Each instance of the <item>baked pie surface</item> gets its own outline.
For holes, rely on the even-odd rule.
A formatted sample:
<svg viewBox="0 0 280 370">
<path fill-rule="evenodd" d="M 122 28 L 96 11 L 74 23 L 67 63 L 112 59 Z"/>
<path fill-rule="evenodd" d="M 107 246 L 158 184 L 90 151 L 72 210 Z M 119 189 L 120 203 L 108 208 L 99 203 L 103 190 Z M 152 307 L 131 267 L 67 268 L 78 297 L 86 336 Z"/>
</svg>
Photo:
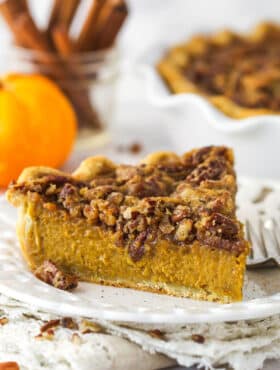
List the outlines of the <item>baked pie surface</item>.
<svg viewBox="0 0 280 370">
<path fill-rule="evenodd" d="M 72 175 L 44 167 L 26 168 L 17 181 L 11 185 L 7 193 L 8 200 L 20 210 L 17 230 L 22 250 L 31 270 L 34 271 L 46 261 L 51 261 L 63 271 L 75 275 L 81 280 L 110 285 L 133 288 L 179 296 L 222 302 L 241 301 L 246 258 L 250 247 L 244 239 L 242 226 L 235 216 L 235 203 L 236 185 L 232 151 L 224 147 L 206 147 L 191 151 L 181 156 L 168 152 L 160 152 L 149 155 L 138 166 L 116 165 L 104 157 L 93 157 L 84 161 Z"/>
<path fill-rule="evenodd" d="M 262 23 L 248 35 L 242 35 L 228 31 L 223 31 L 211 36 L 197 35 L 187 42 L 171 49 L 158 64 L 157 69 L 171 90 L 175 93 L 197 93 L 204 96 L 214 105 L 226 114 L 234 118 L 242 118 L 262 114 L 280 114 L 280 26 L 270 23 Z"/>
</svg>

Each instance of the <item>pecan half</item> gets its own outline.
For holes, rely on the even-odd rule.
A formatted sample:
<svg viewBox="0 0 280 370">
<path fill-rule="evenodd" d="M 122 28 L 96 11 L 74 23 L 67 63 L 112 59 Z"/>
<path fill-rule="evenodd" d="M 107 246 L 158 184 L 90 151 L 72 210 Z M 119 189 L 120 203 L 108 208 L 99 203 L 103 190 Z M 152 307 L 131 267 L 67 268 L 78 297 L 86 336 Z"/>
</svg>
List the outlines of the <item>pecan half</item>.
<svg viewBox="0 0 280 370">
<path fill-rule="evenodd" d="M 71 290 L 77 287 L 78 285 L 78 280 L 75 276 L 65 273 L 58 269 L 56 265 L 52 262 L 48 260 L 47 260 L 40 266 L 35 270 L 34 275 L 39 279 L 50 285 L 54 286 L 56 288 L 63 290 Z"/>
<path fill-rule="evenodd" d="M 191 215 L 191 211 L 189 207 L 182 205 L 178 205 L 173 212 L 172 216 L 171 218 L 174 223 L 178 222 L 182 220 L 187 217 L 190 217 Z"/>
<path fill-rule="evenodd" d="M 219 159 L 216 160 L 212 160 L 208 163 L 205 165 L 203 164 L 194 169 L 187 177 L 186 180 L 192 184 L 195 185 L 199 185 L 202 181 L 209 180 L 219 180 L 226 169 L 226 166 L 224 160 Z"/>
<path fill-rule="evenodd" d="M 160 231 L 164 234 L 170 234 L 174 231 L 175 227 L 170 223 L 170 217 L 168 215 L 164 215 L 159 225 L 159 227 Z"/>
<path fill-rule="evenodd" d="M 146 239 L 147 235 L 147 231 L 144 231 L 140 233 L 133 242 L 129 245 L 128 250 L 130 256 L 133 261 L 136 262 L 140 260 L 143 256 L 145 252 L 145 247 L 144 243 Z"/>
<path fill-rule="evenodd" d="M 205 227 L 207 231 L 210 231 L 212 235 L 220 236 L 221 238 L 229 240 L 233 240 L 237 236 L 239 229 L 236 223 L 230 218 L 222 214 L 218 213 L 214 213 L 206 223 Z"/>
</svg>

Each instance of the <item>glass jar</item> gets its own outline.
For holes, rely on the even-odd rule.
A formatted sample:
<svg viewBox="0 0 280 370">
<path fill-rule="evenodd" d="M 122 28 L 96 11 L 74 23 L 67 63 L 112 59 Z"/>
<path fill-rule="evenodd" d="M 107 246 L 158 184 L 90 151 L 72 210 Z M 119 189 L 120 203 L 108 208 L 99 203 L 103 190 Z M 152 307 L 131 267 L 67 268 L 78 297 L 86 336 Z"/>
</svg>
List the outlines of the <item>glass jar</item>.
<svg viewBox="0 0 280 370">
<path fill-rule="evenodd" d="M 74 109 L 77 115 L 79 127 L 79 131 L 77 143 L 78 147 L 91 147 L 102 144 L 108 140 L 108 129 L 115 110 L 116 92 L 117 82 L 119 74 L 119 54 L 117 49 L 113 48 L 96 52 L 92 52 L 77 54 L 73 54 L 67 57 L 50 53 L 44 53 L 12 46 L 1 52 L 0 71 L 1 74 L 15 73 L 39 73 L 53 80 L 64 92 L 71 102 Z"/>
</svg>

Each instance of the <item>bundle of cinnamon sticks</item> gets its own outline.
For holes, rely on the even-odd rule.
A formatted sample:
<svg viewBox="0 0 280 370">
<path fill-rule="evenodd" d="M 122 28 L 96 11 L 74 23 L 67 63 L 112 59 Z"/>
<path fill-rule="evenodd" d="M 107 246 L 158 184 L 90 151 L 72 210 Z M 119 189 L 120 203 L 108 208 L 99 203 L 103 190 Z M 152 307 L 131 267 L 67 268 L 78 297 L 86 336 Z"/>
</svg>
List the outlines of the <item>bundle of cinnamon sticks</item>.
<svg viewBox="0 0 280 370">
<path fill-rule="evenodd" d="M 54 0 L 46 30 L 39 29 L 29 10 L 28 0 L 5 0 L 0 3 L 0 12 L 12 32 L 16 45 L 34 51 L 34 69 L 40 73 L 45 74 L 59 84 L 72 103 L 81 124 L 89 127 L 100 128 L 102 124 L 95 109 L 90 102 L 88 87 L 84 86 L 77 91 L 76 85 L 82 80 L 82 73 L 76 58 L 75 63 L 71 63 L 71 55 L 82 55 L 84 53 L 110 49 L 114 44 L 118 34 L 128 14 L 128 10 L 125 0 L 92 0 L 88 13 L 77 37 L 73 40 L 69 31 L 74 18 L 82 0 Z"/>
</svg>

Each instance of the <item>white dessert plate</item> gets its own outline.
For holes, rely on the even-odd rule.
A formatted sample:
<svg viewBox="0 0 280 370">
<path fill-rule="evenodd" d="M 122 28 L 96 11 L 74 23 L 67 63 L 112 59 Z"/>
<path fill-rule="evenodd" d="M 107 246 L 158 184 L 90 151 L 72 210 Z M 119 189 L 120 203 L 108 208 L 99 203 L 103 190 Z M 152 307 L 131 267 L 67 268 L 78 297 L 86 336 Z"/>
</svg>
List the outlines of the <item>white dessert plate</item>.
<svg viewBox="0 0 280 370">
<path fill-rule="evenodd" d="M 224 114 L 207 101 L 207 99 L 197 94 L 190 93 L 172 94 L 163 82 L 155 67 L 157 63 L 168 49 L 167 45 L 156 45 L 145 52 L 138 60 L 140 78 L 145 81 L 147 99 L 151 105 L 160 109 L 170 118 L 167 125 L 168 132 L 177 152 L 184 152 L 192 148 L 209 145 L 226 145 L 234 149 L 236 158 L 236 167 L 239 174 L 254 177 L 280 179 L 280 167 L 275 159 L 280 155 L 279 139 L 280 135 L 280 115 L 260 115 L 242 119 L 234 119 Z"/>
<path fill-rule="evenodd" d="M 280 313 L 280 269 L 259 270 L 247 272 L 244 291 L 244 301 L 230 304 L 220 304 L 166 296 L 128 289 L 109 287 L 86 283 L 80 283 L 78 288 L 72 292 L 67 292 L 56 289 L 38 280 L 32 275 L 22 257 L 15 233 L 16 212 L 7 202 L 2 195 L 0 201 L 0 293 L 21 301 L 31 306 L 57 314 L 68 316 L 80 316 L 122 322 L 132 322 L 152 324 L 213 322 L 260 318 Z M 241 220 L 249 219 L 253 223 L 262 218 L 274 218 L 279 220 L 280 214 L 280 182 L 242 179 L 239 186 L 238 201 L 238 214 Z"/>
</svg>

